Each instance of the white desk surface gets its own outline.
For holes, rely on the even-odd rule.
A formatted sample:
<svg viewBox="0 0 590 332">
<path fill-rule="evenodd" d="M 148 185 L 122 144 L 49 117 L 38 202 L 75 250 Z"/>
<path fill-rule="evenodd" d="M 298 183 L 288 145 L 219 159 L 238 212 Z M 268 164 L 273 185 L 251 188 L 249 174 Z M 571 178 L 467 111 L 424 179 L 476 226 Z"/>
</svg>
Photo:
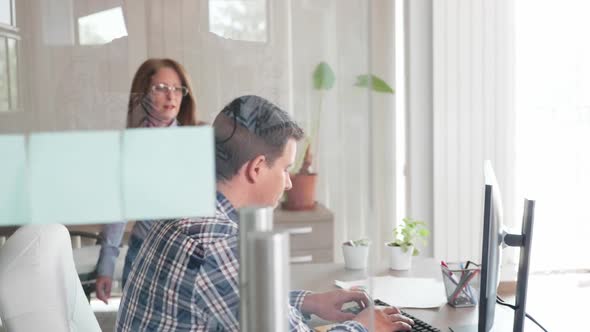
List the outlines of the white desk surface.
<svg viewBox="0 0 590 332">
<path fill-rule="evenodd" d="M 367 277 L 367 272 L 356 270 L 347 270 L 342 263 L 326 263 L 322 264 L 311 264 L 291 265 L 291 289 L 304 289 L 312 291 L 324 291 L 335 289 L 334 280 L 348 281 L 362 279 Z M 446 304 L 437 309 L 402 309 L 407 312 L 443 331 L 449 331 L 448 327 L 471 325 L 477 324 L 478 318 L 478 308 L 454 308 Z M 375 276 L 389 275 L 400 277 L 427 277 L 442 280 L 440 269 L 440 262 L 430 258 L 418 258 L 413 261 L 412 269 L 408 271 L 394 271 L 387 268 L 385 264 L 378 264 L 381 266 L 375 269 Z M 511 309 L 496 305 L 496 317 L 493 331 L 512 331 L 513 313 Z M 525 332 L 531 332 L 542 331 L 530 321 L 525 321 Z"/>
</svg>

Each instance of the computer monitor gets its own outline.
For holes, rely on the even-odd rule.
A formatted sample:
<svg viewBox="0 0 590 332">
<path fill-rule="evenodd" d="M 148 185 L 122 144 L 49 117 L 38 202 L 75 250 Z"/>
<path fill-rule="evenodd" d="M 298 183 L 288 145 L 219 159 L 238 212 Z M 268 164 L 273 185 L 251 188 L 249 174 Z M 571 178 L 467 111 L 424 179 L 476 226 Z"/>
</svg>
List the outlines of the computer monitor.
<svg viewBox="0 0 590 332">
<path fill-rule="evenodd" d="M 494 324 L 497 290 L 502 259 L 502 246 L 508 246 L 521 247 L 518 273 L 513 332 L 523 332 L 529 269 L 530 252 L 534 214 L 534 202 L 525 198 L 522 230 L 522 234 L 509 234 L 505 231 L 503 219 L 502 201 L 498 184 L 490 161 L 485 161 L 484 166 L 484 175 L 485 179 L 484 194 L 483 233 L 481 274 L 479 308 L 479 315 L 478 332 L 489 332 Z"/>
</svg>

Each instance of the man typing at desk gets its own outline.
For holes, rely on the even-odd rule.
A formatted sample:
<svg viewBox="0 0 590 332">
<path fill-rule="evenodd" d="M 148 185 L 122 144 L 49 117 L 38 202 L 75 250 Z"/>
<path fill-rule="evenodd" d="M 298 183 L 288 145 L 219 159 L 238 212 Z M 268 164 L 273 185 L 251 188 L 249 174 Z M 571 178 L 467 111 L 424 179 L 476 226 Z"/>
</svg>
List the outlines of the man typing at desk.
<svg viewBox="0 0 590 332">
<path fill-rule="evenodd" d="M 208 218 L 190 218 L 160 222 L 152 227 L 137 257 L 124 290 L 116 325 L 117 331 L 239 331 L 239 298 L 238 219 L 235 209 L 246 206 L 275 206 L 283 192 L 291 187 L 288 170 L 294 161 L 297 141 L 302 138 L 303 132 L 288 114 L 264 99 L 256 96 L 245 96 L 233 100 L 215 119 L 217 189 L 216 215 Z M 342 304 L 353 301 L 367 308 L 367 298 L 363 292 L 338 290 L 324 293 L 290 291 L 289 323 L 291 331 L 310 331 L 303 318 L 303 314 L 314 314 L 327 320 L 340 321 L 329 331 L 367 331 L 371 317 L 375 317 L 375 331 L 393 331 L 410 330 L 413 322 L 399 313 L 395 307 L 371 312 L 368 308 L 357 315 L 341 311 Z"/>
</svg>

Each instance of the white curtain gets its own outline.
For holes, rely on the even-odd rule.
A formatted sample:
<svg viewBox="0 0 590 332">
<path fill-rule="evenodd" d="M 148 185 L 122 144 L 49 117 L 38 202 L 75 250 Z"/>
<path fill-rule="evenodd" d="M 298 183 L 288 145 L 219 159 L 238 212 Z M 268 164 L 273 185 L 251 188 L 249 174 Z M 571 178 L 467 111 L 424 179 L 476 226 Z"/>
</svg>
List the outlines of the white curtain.
<svg viewBox="0 0 590 332">
<path fill-rule="evenodd" d="M 309 128 L 308 123 L 317 112 L 318 94 L 313 90 L 311 75 L 316 65 L 321 61 L 329 63 L 336 73 L 335 87 L 325 94 L 319 138 L 318 169 L 319 174 L 318 199 L 333 211 L 335 220 L 335 259 L 341 261 L 341 243 L 349 239 L 370 238 L 376 253 L 380 253 L 384 242 L 390 239 L 395 221 L 396 202 L 395 197 L 395 101 L 396 95 L 374 93 L 370 99 L 366 90 L 354 86 L 357 76 L 371 71 L 395 88 L 394 49 L 394 2 L 386 0 L 370 1 L 349 1 L 326 0 L 322 1 L 292 1 L 293 100 L 295 116 Z"/>
<path fill-rule="evenodd" d="M 469 259 L 480 261 L 482 225 L 483 193 L 483 162 L 487 159 L 491 160 L 501 189 L 504 206 L 504 223 L 508 226 L 519 225 L 523 207 L 514 205 L 514 168 L 515 118 L 513 104 L 513 57 L 512 53 L 513 33 L 513 9 L 511 0 L 433 0 L 433 87 L 434 221 L 434 257 L 452 261 Z M 513 263 L 513 254 L 507 253 L 505 262 Z"/>
</svg>

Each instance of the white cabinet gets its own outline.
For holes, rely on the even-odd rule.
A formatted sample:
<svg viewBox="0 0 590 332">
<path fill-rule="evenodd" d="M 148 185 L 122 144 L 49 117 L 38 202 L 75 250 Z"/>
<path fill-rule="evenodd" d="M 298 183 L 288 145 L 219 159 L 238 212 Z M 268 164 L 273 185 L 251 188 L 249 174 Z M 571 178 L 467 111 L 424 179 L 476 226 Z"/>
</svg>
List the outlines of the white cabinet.
<svg viewBox="0 0 590 332">
<path fill-rule="evenodd" d="M 318 203 L 314 210 L 302 211 L 288 211 L 277 208 L 274 213 L 274 228 L 277 230 L 287 230 L 291 235 L 290 239 L 291 263 L 308 263 L 333 262 L 334 224 L 333 213 L 325 207 Z"/>
</svg>

